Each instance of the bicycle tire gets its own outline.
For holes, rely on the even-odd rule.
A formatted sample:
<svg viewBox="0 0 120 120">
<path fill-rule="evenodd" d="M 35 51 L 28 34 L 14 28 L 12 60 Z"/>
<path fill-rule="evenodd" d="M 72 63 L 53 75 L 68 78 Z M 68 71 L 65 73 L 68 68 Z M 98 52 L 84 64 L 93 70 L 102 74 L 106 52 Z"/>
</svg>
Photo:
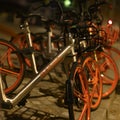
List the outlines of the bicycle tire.
<svg viewBox="0 0 120 120">
<path fill-rule="evenodd" d="M 111 56 L 105 52 L 103 50 L 102 52 L 96 51 L 97 59 L 97 61 L 100 67 L 101 77 L 103 84 L 103 89 L 102 98 L 108 97 L 115 89 L 118 82 L 119 76 L 119 74 L 117 66 L 115 62 Z"/>
<path fill-rule="evenodd" d="M 78 120 L 76 119 L 83 120 L 90 120 L 90 102 L 88 90 L 88 83 L 86 78 L 85 73 L 82 69 L 79 63 L 75 62 L 77 63 L 73 63 L 69 76 L 69 79 L 67 81 L 67 85 L 66 89 L 67 99 L 69 115 L 69 119 L 72 120 Z"/>
<path fill-rule="evenodd" d="M 102 79 L 101 81 L 99 66 L 98 66 L 96 61 L 92 58 L 90 57 L 86 57 L 86 58 L 83 63 L 83 67 L 86 71 L 88 83 L 90 97 L 91 109 L 93 110 L 97 109 L 101 102 L 102 96 Z"/>
<path fill-rule="evenodd" d="M 120 59 L 120 50 L 119 49 L 114 47 L 109 47 L 111 48 L 105 48 L 104 51 L 105 52 L 111 56 L 115 62 L 118 68 L 119 72 L 119 80 L 120 78 L 120 70 L 119 65 L 120 67 L 120 61 L 119 63 Z"/>
<path fill-rule="evenodd" d="M 24 60 L 22 56 L 18 51 L 19 51 L 14 45 L 6 40 L 0 39 L 0 72 L 2 76 L 2 79 L 4 87 L 5 93 L 7 94 L 11 93 L 18 88 L 22 81 L 24 76 L 25 68 Z"/>
</svg>

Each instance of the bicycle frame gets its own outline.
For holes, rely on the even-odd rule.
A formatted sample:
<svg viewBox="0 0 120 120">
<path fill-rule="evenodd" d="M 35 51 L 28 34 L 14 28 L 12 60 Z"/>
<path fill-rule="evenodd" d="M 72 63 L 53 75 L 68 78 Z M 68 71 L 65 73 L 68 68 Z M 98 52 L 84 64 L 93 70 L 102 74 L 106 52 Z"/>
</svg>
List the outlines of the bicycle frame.
<svg viewBox="0 0 120 120">
<path fill-rule="evenodd" d="M 26 21 L 24 21 L 24 26 L 26 30 L 26 34 L 28 42 L 28 45 L 30 48 L 33 47 L 31 36 L 31 33 L 28 22 Z M 31 56 L 32 66 L 34 70 L 34 71 L 37 75 L 38 72 L 36 63 L 35 59 L 35 55 L 33 51 L 31 54 Z"/>
<path fill-rule="evenodd" d="M 33 48 L 33 42 L 31 38 L 33 38 L 31 36 L 31 32 L 28 21 L 26 20 L 28 19 L 24 20 L 22 27 L 24 27 L 27 41 L 28 45 L 28 48 Z M 52 32 L 52 28 L 50 24 L 47 26 L 47 37 L 48 35 L 47 40 L 47 54 L 52 54 L 52 48 L 53 50 L 52 46 L 52 42 L 51 38 L 53 33 Z M 33 70 L 33 71 L 36 75 L 39 71 L 38 71 L 36 62 L 34 50 L 31 54 L 31 61 L 32 65 L 31 66 Z M 32 16 L 39 16 L 37 15 L 29 15 Z"/>
<path fill-rule="evenodd" d="M 13 98 L 10 98 L 6 96 L 4 91 L 3 89 L 2 80 L 0 77 L 0 90 L 2 103 L 2 107 L 5 108 L 10 109 L 16 105 L 30 92 L 40 80 L 41 79 L 47 75 L 56 65 L 62 61 L 64 57 L 68 55 L 70 53 L 72 53 L 73 57 L 73 61 L 75 61 L 75 57 L 74 53 L 75 55 L 74 48 L 74 39 L 72 37 L 68 37 L 71 38 L 70 41 L 71 42 L 67 47 L 66 45 L 65 49 L 60 52 L 48 65 L 37 74 L 36 75 L 21 91 Z"/>
</svg>

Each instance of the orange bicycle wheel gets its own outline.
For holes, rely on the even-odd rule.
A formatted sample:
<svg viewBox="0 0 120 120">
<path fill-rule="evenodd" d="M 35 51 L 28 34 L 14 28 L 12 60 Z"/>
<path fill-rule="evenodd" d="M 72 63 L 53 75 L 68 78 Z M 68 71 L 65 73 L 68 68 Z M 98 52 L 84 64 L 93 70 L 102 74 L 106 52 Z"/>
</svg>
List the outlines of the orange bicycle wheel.
<svg viewBox="0 0 120 120">
<path fill-rule="evenodd" d="M 4 89 L 6 94 L 13 92 L 20 84 L 22 82 L 25 70 L 25 67 L 23 57 L 21 55 L 18 51 L 19 51 L 14 45 L 9 42 L 5 40 L 0 39 L 0 72 L 2 76 L 3 86 L 4 84 Z"/>
<path fill-rule="evenodd" d="M 101 81 L 99 66 L 98 66 L 96 61 L 92 58 L 90 57 L 86 57 L 86 58 L 83 64 L 83 68 L 85 69 L 87 77 L 89 90 L 90 97 L 91 107 L 93 110 L 97 108 L 98 108 L 99 104 L 100 106 L 102 95 L 102 79 Z"/>
<path fill-rule="evenodd" d="M 114 47 L 109 47 L 111 48 L 105 48 L 104 51 L 112 57 L 116 64 L 118 68 L 119 72 L 119 80 L 120 78 L 120 67 L 119 69 L 120 63 L 120 50 L 119 49 Z"/>
<path fill-rule="evenodd" d="M 118 82 L 119 75 L 117 66 L 115 62 L 112 58 L 111 56 L 104 52 L 96 52 L 97 61 L 100 67 L 100 70 L 101 74 L 100 72 L 101 76 L 100 74 L 103 84 L 103 90 L 102 97 L 106 97 L 110 95 L 115 89 Z"/>
<path fill-rule="evenodd" d="M 84 71 L 80 65 L 81 64 L 75 63 L 74 62 L 70 72 L 69 78 L 67 82 L 67 88 L 66 86 L 67 90 L 66 88 L 67 94 L 67 99 L 69 114 L 69 119 L 72 120 L 90 120 L 90 102 L 88 90 L 88 82 L 86 78 L 85 72 Z"/>
</svg>

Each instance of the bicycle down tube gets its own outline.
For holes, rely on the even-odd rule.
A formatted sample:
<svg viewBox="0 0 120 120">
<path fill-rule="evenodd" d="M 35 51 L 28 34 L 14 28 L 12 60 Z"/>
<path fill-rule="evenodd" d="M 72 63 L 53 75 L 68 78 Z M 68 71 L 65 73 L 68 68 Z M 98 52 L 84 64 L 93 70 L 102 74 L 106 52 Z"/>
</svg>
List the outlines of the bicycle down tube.
<svg viewBox="0 0 120 120">
<path fill-rule="evenodd" d="M 73 44 L 74 46 L 73 41 L 71 44 L 66 47 L 65 48 L 65 49 L 60 52 L 47 66 L 36 75 L 36 77 L 34 77 L 34 79 L 27 84 L 14 98 L 8 98 L 5 94 L 4 92 L 1 77 L 0 80 L 0 90 L 2 103 L 2 107 L 5 108 L 9 109 L 13 107 L 19 103 L 34 87 L 39 81 L 41 79 L 47 75 L 57 64 L 61 62 L 64 57 L 71 52 L 74 53 L 72 49 L 74 47 Z"/>
</svg>

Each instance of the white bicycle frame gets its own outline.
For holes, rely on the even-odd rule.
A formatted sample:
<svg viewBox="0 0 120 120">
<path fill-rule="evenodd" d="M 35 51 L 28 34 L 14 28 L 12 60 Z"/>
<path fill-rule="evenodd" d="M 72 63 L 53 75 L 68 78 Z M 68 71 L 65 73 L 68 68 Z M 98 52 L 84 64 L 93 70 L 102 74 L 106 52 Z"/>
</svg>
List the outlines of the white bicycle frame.
<svg viewBox="0 0 120 120">
<path fill-rule="evenodd" d="M 71 53 L 73 56 L 73 62 L 77 61 L 76 60 L 76 58 L 75 54 L 76 54 L 74 50 L 74 44 L 75 40 L 72 37 L 70 33 L 69 36 L 69 42 L 70 44 L 63 49 L 48 65 L 37 74 L 36 75 L 24 88 L 23 87 L 21 91 L 20 89 L 20 92 L 13 98 L 11 98 L 7 97 L 7 96 L 4 91 L 2 82 L 2 78 L 0 74 L 0 92 L 1 104 L 2 108 L 10 109 L 14 107 L 16 105 L 31 91 L 38 83 L 42 78 L 43 80 L 43 76 L 44 77 L 58 64 L 62 61 L 64 57 Z"/>
</svg>

